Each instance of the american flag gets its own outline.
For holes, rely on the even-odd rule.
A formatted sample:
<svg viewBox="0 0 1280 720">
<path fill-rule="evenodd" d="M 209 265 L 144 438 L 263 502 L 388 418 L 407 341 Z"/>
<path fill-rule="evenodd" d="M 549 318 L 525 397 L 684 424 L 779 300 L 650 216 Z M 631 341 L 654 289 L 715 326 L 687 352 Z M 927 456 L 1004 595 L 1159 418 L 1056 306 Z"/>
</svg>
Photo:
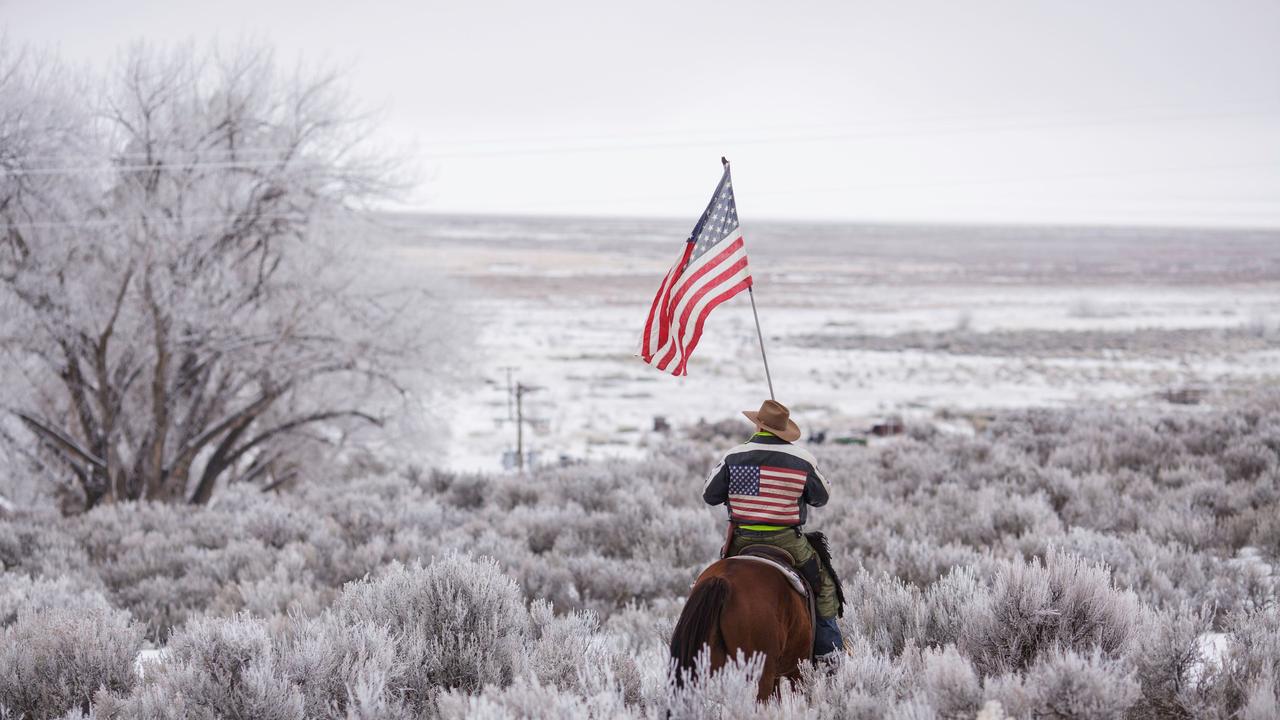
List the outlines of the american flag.
<svg viewBox="0 0 1280 720">
<path fill-rule="evenodd" d="M 729 466 L 728 503 L 732 520 L 780 525 L 799 524 L 799 501 L 805 487 L 808 475 L 806 471 L 766 466 L 745 466 Z"/>
<path fill-rule="evenodd" d="M 725 163 L 723 175 L 711 201 L 695 226 L 679 258 L 666 275 L 654 299 L 645 324 L 639 353 L 644 362 L 661 370 L 679 376 L 687 375 L 687 363 L 700 339 L 705 321 L 712 310 L 752 284 L 743 238 L 739 225 L 728 163 Z"/>
</svg>

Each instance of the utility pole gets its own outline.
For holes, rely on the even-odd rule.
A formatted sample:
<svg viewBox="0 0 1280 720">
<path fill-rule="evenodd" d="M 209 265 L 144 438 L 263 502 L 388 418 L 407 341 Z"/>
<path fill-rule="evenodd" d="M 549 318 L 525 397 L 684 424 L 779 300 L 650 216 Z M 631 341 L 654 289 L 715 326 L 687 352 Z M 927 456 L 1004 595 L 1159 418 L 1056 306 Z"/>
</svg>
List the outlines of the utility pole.
<svg viewBox="0 0 1280 720">
<path fill-rule="evenodd" d="M 517 432 L 516 465 L 518 471 L 523 472 L 525 464 L 525 458 L 523 446 L 523 428 L 525 421 L 523 413 L 523 398 L 525 394 L 543 389 L 538 386 L 525 385 L 517 380 L 513 392 L 515 400 L 515 420 Z"/>
<path fill-rule="evenodd" d="M 507 420 L 510 421 L 514 419 L 512 404 L 513 389 L 512 382 L 512 371 L 516 369 L 514 366 L 503 366 L 501 369 L 505 371 L 506 377 L 507 401 L 507 409 L 508 411 Z"/>
<path fill-rule="evenodd" d="M 525 390 L 525 386 L 521 383 L 517 383 L 515 389 L 516 413 L 517 440 L 516 457 L 518 471 L 523 472 L 524 466 L 523 437 L 523 418 L 522 401 Z"/>
</svg>

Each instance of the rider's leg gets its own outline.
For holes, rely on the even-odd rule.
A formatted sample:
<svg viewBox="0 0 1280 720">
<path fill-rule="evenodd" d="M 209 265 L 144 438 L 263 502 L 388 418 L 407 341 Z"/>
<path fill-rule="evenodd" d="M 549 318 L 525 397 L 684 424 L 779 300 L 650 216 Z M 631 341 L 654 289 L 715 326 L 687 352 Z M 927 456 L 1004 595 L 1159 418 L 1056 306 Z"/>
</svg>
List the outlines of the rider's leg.
<svg viewBox="0 0 1280 720">
<path fill-rule="evenodd" d="M 815 630 L 815 640 L 814 655 L 817 660 L 835 660 L 843 654 L 843 640 L 836 619 L 839 609 L 833 580 L 825 567 L 820 567 L 821 587 L 818 591 L 816 607 L 819 618 Z"/>
<path fill-rule="evenodd" d="M 843 655 L 843 639 L 835 617 L 819 618 L 815 628 L 815 636 L 814 655 L 816 660 L 826 662 L 837 662 Z"/>
</svg>

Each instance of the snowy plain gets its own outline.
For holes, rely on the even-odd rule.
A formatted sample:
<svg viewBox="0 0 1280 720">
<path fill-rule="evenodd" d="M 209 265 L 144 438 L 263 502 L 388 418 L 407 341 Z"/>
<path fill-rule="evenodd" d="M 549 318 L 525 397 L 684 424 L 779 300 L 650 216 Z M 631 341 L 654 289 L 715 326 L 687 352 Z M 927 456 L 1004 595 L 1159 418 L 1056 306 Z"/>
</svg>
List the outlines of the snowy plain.
<svg viewBox="0 0 1280 720">
<path fill-rule="evenodd" d="M 856 437 L 884 418 L 962 418 L 944 425 L 965 433 L 970 418 L 994 408 L 1091 402 L 1152 403 L 1177 390 L 1272 382 L 1280 372 L 1280 235 L 1274 232 L 1107 228 L 871 226 L 747 223 L 744 229 L 775 390 L 807 430 L 826 431 L 830 438 Z M 445 465 L 458 470 L 494 470 L 515 444 L 507 376 L 540 389 L 525 396 L 526 446 L 542 463 L 643 455 L 658 416 L 675 426 L 726 419 L 758 404 L 768 393 L 748 297 L 738 296 L 713 313 L 686 377 L 674 378 L 647 367 L 634 356 L 644 318 L 658 282 L 681 248 L 691 222 L 600 219 L 494 218 L 407 215 L 390 217 L 378 251 L 403 272 L 442 273 L 454 283 L 458 311 L 477 334 L 467 389 L 447 401 L 453 427 Z M 1157 347 L 1124 348 L 1124 334 L 1142 330 L 1168 331 Z M 968 340 L 959 352 L 942 344 L 920 347 L 920 336 Z M 981 349 L 992 333 L 1001 333 L 1002 352 Z M 859 343 L 875 336 L 874 349 Z"/>
</svg>

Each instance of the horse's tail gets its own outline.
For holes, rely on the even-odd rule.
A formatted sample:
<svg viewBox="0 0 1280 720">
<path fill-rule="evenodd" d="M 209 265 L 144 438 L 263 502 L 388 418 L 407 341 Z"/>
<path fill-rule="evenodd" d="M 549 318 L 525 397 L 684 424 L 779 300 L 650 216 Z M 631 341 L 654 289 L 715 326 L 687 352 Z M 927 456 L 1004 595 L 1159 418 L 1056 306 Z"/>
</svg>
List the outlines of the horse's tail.
<svg viewBox="0 0 1280 720">
<path fill-rule="evenodd" d="M 673 633 L 670 648 L 672 658 L 676 661 L 675 679 L 678 686 L 683 684 L 684 673 L 693 669 L 696 656 L 704 644 L 713 646 L 725 644 L 719 630 L 719 624 L 722 611 L 730 596 L 731 584 L 724 577 L 714 576 L 696 584 L 687 601 Z"/>
</svg>

